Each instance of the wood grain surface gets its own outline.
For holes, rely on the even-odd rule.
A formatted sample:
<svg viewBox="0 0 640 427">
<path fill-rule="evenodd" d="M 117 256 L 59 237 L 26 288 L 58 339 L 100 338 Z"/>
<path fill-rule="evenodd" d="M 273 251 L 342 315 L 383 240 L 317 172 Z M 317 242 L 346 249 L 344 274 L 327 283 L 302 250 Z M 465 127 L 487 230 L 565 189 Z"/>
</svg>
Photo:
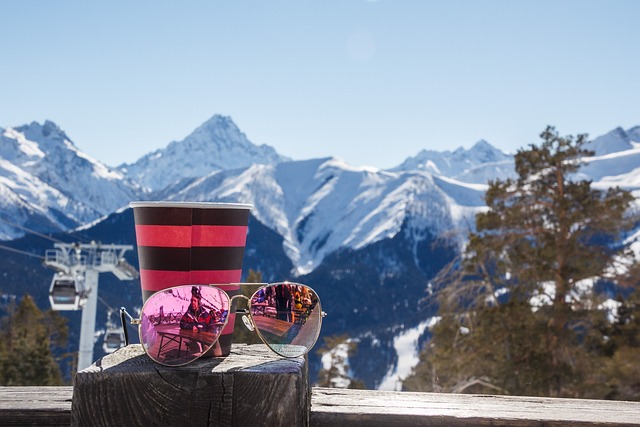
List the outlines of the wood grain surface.
<svg viewBox="0 0 640 427">
<path fill-rule="evenodd" d="M 99 426 L 125 425 L 130 426 L 168 426 L 195 427 L 200 426 L 287 425 L 308 426 L 309 412 L 309 388 L 306 362 L 304 358 L 284 359 L 272 353 L 263 345 L 234 345 L 231 354 L 226 357 L 201 359 L 182 367 L 165 367 L 150 360 L 144 353 L 140 345 L 130 345 L 98 360 L 95 364 L 77 374 L 74 382 L 71 421 L 71 425 L 78 426 L 92 425 Z"/>
<path fill-rule="evenodd" d="M 402 392 L 321 388 L 313 387 L 312 392 L 312 408 L 310 425 L 315 427 L 324 426 L 440 426 L 559 426 L 640 426 L 640 402 L 634 402 L 511 396 Z"/>
</svg>

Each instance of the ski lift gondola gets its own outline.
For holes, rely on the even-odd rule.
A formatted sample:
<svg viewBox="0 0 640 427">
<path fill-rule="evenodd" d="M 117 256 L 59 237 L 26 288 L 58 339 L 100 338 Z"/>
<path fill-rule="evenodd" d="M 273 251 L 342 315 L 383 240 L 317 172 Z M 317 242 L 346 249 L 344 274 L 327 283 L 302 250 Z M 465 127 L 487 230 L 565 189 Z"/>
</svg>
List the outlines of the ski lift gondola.
<svg viewBox="0 0 640 427">
<path fill-rule="evenodd" d="M 116 350 L 125 345 L 125 339 L 124 332 L 120 329 L 113 328 L 109 328 L 105 333 L 103 341 L 103 350 L 108 354 L 112 353 Z"/>
<path fill-rule="evenodd" d="M 58 273 L 53 277 L 49 291 L 49 299 L 53 310 L 78 310 L 82 308 L 87 298 L 85 292 L 83 280 L 68 274 L 62 273 Z"/>
</svg>

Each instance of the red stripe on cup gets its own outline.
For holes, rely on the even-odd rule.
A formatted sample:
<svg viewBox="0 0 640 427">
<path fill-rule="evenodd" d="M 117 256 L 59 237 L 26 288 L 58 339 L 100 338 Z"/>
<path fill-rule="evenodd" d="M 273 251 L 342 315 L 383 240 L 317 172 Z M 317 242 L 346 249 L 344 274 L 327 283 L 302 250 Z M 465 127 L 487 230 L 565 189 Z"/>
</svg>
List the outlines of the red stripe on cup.
<svg viewBox="0 0 640 427">
<path fill-rule="evenodd" d="M 247 226 L 204 226 L 200 225 L 188 226 L 144 225 L 135 225 L 137 246 L 170 247 L 227 247 L 229 246 L 244 247 L 246 242 L 247 230 Z"/>
<path fill-rule="evenodd" d="M 137 246 L 168 247 L 191 247 L 191 226 L 176 226 L 154 225 L 136 225 L 135 228 L 137 242 Z"/>
<path fill-rule="evenodd" d="M 248 226 L 215 226 L 193 225 L 192 227 L 193 231 L 192 246 L 213 247 L 221 246 L 222 247 L 245 247 Z"/>
</svg>

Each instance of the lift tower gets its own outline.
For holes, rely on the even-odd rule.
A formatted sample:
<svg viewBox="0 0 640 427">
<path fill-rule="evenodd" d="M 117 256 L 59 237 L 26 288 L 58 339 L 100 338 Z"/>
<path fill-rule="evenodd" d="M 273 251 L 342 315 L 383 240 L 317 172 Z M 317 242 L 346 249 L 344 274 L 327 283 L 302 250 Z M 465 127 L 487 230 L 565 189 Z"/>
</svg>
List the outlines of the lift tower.
<svg viewBox="0 0 640 427">
<path fill-rule="evenodd" d="M 54 249 L 46 251 L 44 264 L 57 272 L 52 280 L 49 291 L 49 298 L 53 310 L 83 310 L 82 316 L 78 358 L 78 371 L 87 367 L 93 363 L 93 354 L 98 292 L 99 273 L 112 272 L 119 280 L 132 280 L 138 277 L 138 271 L 124 259 L 124 253 L 134 247 L 130 245 L 101 244 L 94 242 L 88 244 L 74 243 L 54 243 Z"/>
</svg>

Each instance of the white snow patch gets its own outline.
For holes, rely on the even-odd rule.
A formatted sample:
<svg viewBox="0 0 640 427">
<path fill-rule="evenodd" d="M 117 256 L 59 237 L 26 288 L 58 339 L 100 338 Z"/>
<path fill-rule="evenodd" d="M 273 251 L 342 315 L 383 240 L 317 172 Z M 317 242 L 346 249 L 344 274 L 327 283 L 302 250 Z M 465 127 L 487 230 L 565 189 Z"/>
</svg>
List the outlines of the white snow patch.
<svg viewBox="0 0 640 427">
<path fill-rule="evenodd" d="M 335 367 L 338 375 L 331 378 L 331 386 L 337 388 L 348 388 L 351 382 L 350 378 L 351 376 L 351 372 L 347 372 L 348 360 L 349 344 L 351 340 L 350 338 L 322 355 L 321 361 L 323 368 L 328 371 L 333 367 Z"/>
<path fill-rule="evenodd" d="M 438 321 L 438 317 L 432 317 L 413 328 L 404 331 L 394 338 L 394 345 L 398 358 L 396 365 L 390 368 L 378 387 L 379 390 L 391 390 L 400 391 L 402 388 L 402 381 L 408 376 L 419 361 L 419 354 L 418 341 L 420 337 L 424 332 L 426 328 L 433 326 Z"/>
<path fill-rule="evenodd" d="M 11 128 L 5 130 L 3 136 L 16 140 L 18 144 L 20 150 L 25 154 L 30 157 L 37 157 L 41 158 L 45 157 L 45 153 L 40 149 L 37 143 L 29 140 L 21 133 Z"/>
</svg>

